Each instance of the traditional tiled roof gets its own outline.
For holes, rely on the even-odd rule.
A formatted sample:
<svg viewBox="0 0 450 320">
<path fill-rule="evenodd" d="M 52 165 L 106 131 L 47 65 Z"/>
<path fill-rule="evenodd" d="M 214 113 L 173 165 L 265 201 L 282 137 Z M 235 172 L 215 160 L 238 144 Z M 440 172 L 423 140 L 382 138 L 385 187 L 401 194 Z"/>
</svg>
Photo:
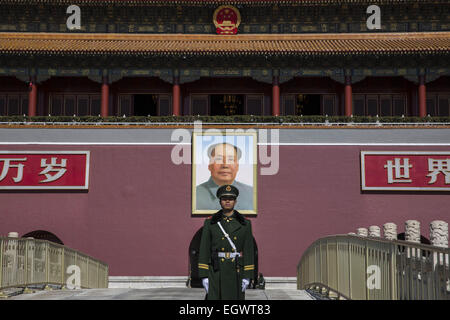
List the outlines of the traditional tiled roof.
<svg viewBox="0 0 450 320">
<path fill-rule="evenodd" d="M 19 54 L 82 55 L 198 55 L 256 55 L 260 54 L 277 55 L 353 55 L 376 54 L 382 55 L 397 54 L 415 54 L 450 53 L 450 32 L 390 33 L 328 34 L 244 34 L 228 36 L 194 34 L 166 34 L 162 35 L 150 34 L 93 34 L 71 33 L 0 33 L 0 54 L 9 53 Z"/>
</svg>

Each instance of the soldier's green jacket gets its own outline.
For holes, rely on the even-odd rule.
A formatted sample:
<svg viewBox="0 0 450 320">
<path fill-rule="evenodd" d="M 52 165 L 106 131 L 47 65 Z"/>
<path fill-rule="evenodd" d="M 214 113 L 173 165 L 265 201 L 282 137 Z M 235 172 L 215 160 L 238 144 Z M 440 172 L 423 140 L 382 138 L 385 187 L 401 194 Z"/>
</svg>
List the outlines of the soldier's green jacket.
<svg viewBox="0 0 450 320">
<path fill-rule="evenodd" d="M 223 300 L 241 300 L 245 299 L 245 295 L 242 291 L 242 279 L 246 278 L 251 279 L 254 277 L 254 249 L 251 222 L 235 210 L 232 216 L 228 218 L 220 210 L 210 218 L 205 220 L 201 240 L 199 258 L 199 274 L 200 278 L 209 277 L 209 288 L 207 299 L 212 300 L 222 299 Z M 213 267 L 214 252 L 231 252 L 234 250 L 216 222 L 220 221 L 223 228 L 229 235 L 236 247 L 237 252 L 241 252 L 243 256 L 235 259 L 218 258 L 218 270 L 215 271 Z"/>
</svg>

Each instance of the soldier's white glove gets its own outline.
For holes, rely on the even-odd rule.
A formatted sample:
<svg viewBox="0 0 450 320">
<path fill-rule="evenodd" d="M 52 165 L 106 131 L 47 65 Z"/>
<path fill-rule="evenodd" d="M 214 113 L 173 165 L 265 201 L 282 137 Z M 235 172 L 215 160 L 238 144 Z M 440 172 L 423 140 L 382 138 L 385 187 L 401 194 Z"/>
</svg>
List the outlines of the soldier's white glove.
<svg viewBox="0 0 450 320">
<path fill-rule="evenodd" d="M 244 292 L 247 288 L 248 287 L 250 282 L 249 279 L 242 279 L 242 292 Z"/>
<path fill-rule="evenodd" d="M 207 294 L 208 292 L 209 286 L 209 282 L 208 278 L 203 278 L 202 280 L 202 284 L 206 291 Z"/>
</svg>

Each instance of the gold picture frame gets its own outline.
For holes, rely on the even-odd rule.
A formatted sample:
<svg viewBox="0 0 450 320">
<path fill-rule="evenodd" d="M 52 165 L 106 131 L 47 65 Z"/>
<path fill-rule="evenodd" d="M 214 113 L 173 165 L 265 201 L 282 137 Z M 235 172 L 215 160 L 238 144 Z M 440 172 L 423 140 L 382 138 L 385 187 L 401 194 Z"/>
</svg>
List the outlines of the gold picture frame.
<svg viewBox="0 0 450 320">
<path fill-rule="evenodd" d="M 220 208 L 219 200 L 216 197 L 215 193 L 219 186 L 214 181 L 213 165 L 210 168 L 211 160 L 211 149 L 216 145 L 225 143 L 233 145 L 237 151 L 238 159 L 238 164 L 232 184 L 236 186 L 240 190 L 235 209 L 245 215 L 257 215 L 257 209 L 257 135 L 256 131 L 240 132 L 236 132 L 230 133 L 217 130 L 213 132 L 208 131 L 193 132 L 192 137 L 192 180 L 191 201 L 192 215 L 208 215 L 216 213 Z"/>
</svg>

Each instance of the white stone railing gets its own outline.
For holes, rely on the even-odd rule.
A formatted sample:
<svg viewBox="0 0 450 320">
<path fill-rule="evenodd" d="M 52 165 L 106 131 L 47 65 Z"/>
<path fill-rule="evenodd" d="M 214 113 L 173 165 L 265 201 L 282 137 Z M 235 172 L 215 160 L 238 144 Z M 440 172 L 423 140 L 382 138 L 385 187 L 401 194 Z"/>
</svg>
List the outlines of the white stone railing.
<svg viewBox="0 0 450 320">
<path fill-rule="evenodd" d="M 450 299 L 450 279 L 448 239 L 448 223 L 438 220 L 430 223 L 430 235 L 431 245 L 420 243 L 421 235 L 419 221 L 409 220 L 405 223 L 405 240 L 397 240 L 397 225 L 393 223 L 387 223 L 383 225 L 383 238 L 380 226 L 374 226 L 357 228 L 357 233 L 325 237 L 317 240 L 305 251 L 297 267 L 297 288 L 313 290 L 332 298 L 345 299 L 378 300 L 423 300 Z"/>
<path fill-rule="evenodd" d="M 448 239 L 449 235 L 448 230 L 448 223 L 440 220 L 435 220 L 430 223 L 429 234 L 429 238 L 433 246 L 444 248 L 448 248 Z M 405 223 L 405 241 L 416 243 L 421 243 L 421 225 L 419 221 L 415 220 L 407 220 Z M 397 240 L 398 229 L 396 223 L 388 222 L 383 225 L 384 238 L 388 240 Z M 370 226 L 369 229 L 362 227 L 357 229 L 357 235 L 364 237 L 374 237 L 381 238 L 381 230 L 379 226 Z M 348 234 L 355 235 L 352 232 Z"/>
<path fill-rule="evenodd" d="M 39 240 L 31 238 L 18 238 L 17 232 L 10 232 L 7 237 L 0 237 L 0 297 L 3 296 L 2 289 L 9 288 L 18 288 L 23 287 L 26 291 L 30 286 L 42 285 L 48 288 L 50 284 L 60 288 L 66 288 L 73 285 L 74 288 L 108 288 L 108 265 L 100 261 L 78 251 L 46 240 Z"/>
</svg>

